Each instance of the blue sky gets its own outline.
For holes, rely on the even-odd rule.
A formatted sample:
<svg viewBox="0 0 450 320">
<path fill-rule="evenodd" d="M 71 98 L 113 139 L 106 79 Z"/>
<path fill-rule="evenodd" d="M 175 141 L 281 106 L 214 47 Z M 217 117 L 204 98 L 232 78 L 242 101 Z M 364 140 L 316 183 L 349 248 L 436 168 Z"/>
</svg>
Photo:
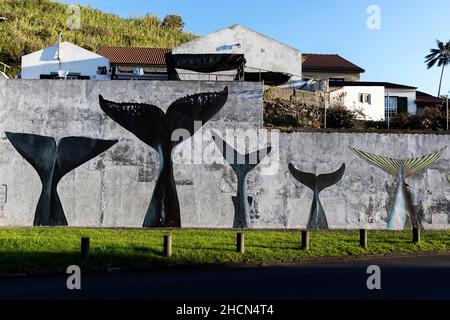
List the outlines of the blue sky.
<svg viewBox="0 0 450 320">
<path fill-rule="evenodd" d="M 182 16 L 185 22 L 185 29 L 198 35 L 203 35 L 233 24 L 240 23 L 308 53 L 337 53 L 367 70 L 362 80 L 373 81 L 387 81 L 416 86 L 421 90 L 437 95 L 440 72 L 439 68 L 428 70 L 423 62 L 426 55 L 431 47 L 435 46 L 435 40 L 450 41 L 450 20 L 448 16 L 450 9 L 450 0 L 370 0 L 320 0 L 312 1 L 290 0 L 229 0 L 225 1 L 207 0 L 82 0 L 73 1 L 68 0 L 60 2 L 86 4 L 104 11 L 115 13 L 125 18 L 133 15 L 144 15 L 150 12 L 160 17 L 174 13 Z M 371 5 L 377 5 L 381 11 L 381 30 L 369 30 L 366 23 L 369 16 L 366 9 Z M 450 90 L 450 66 L 444 74 L 443 89 L 444 94 Z"/>
</svg>

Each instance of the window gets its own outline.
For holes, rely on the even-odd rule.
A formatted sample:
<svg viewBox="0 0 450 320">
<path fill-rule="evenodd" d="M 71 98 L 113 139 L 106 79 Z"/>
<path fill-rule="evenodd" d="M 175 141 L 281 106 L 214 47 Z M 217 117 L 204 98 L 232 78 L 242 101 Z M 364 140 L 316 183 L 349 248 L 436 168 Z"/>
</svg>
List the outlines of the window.
<svg viewBox="0 0 450 320">
<path fill-rule="evenodd" d="M 105 66 L 101 66 L 97 67 L 97 74 L 102 75 L 106 75 L 107 73 L 107 67 Z"/>
<path fill-rule="evenodd" d="M 342 82 L 346 80 L 343 78 L 329 78 L 329 81 Z"/>
<path fill-rule="evenodd" d="M 359 102 L 362 103 L 369 104 L 370 106 L 371 102 L 371 94 L 360 93 L 359 96 Z"/>
<path fill-rule="evenodd" d="M 391 118 L 396 116 L 398 111 L 398 97 L 389 97 L 389 101 L 387 96 L 386 98 L 385 96 L 385 118 Z"/>
</svg>

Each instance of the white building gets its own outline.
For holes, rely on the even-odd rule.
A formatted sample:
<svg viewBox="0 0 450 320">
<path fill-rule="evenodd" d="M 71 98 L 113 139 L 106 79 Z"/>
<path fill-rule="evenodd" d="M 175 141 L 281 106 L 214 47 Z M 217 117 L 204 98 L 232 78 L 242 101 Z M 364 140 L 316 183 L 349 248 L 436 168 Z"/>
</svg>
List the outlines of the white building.
<svg viewBox="0 0 450 320">
<path fill-rule="evenodd" d="M 57 78 L 76 79 L 108 80 L 109 60 L 102 56 L 68 42 L 62 42 L 53 46 L 31 53 L 22 57 L 22 64 L 21 79 L 53 79 Z"/>
<path fill-rule="evenodd" d="M 196 39 L 173 48 L 172 52 L 174 55 L 179 54 L 244 54 L 246 61 L 245 73 L 256 75 L 267 73 L 276 73 L 289 75 L 291 81 L 302 81 L 302 55 L 300 51 L 255 31 L 238 24 L 229 27 Z M 183 70 L 177 70 L 181 80 L 211 80 L 211 75 L 200 74 Z M 223 71 L 212 80 L 233 80 L 235 73 Z"/>
<path fill-rule="evenodd" d="M 418 109 L 416 101 L 417 88 L 403 85 L 386 82 L 343 81 L 330 81 L 329 85 L 330 89 L 330 93 L 331 105 L 338 103 L 342 99 L 345 106 L 351 109 L 358 109 L 362 111 L 368 120 L 383 120 L 387 118 L 389 110 L 389 116 L 393 117 L 400 113 L 416 114 Z"/>
</svg>

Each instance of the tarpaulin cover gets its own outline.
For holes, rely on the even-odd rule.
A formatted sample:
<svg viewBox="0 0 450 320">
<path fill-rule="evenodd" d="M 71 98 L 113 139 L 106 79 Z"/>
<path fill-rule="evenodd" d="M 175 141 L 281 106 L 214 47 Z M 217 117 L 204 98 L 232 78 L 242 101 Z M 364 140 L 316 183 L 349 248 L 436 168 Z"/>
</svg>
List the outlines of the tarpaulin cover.
<svg viewBox="0 0 450 320">
<path fill-rule="evenodd" d="M 170 80 L 179 80 L 179 78 L 176 69 L 180 69 L 203 73 L 209 73 L 232 70 L 238 70 L 236 78 L 241 79 L 243 75 L 246 60 L 243 54 L 169 54 L 166 55 L 166 60 L 167 68 Z"/>
<path fill-rule="evenodd" d="M 250 82 L 259 82 L 264 81 L 264 83 L 268 85 L 275 86 L 284 84 L 290 80 L 291 76 L 287 74 L 279 72 L 269 72 L 265 71 L 263 72 L 245 72 L 245 76 L 244 77 L 245 81 Z"/>
</svg>

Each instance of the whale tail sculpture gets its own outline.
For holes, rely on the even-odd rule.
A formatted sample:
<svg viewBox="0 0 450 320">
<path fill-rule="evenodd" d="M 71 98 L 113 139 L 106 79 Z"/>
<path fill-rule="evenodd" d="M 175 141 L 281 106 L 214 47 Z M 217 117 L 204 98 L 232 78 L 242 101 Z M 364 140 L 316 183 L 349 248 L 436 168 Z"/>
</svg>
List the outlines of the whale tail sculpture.
<svg viewBox="0 0 450 320">
<path fill-rule="evenodd" d="M 254 152 L 243 155 L 237 151 L 222 139 L 216 135 L 213 138 L 218 148 L 221 152 L 227 162 L 236 174 L 238 182 L 237 189 L 237 193 L 235 197 L 233 195 L 232 199 L 235 209 L 235 213 L 233 225 L 233 228 L 251 228 L 252 224 L 250 216 L 250 209 L 253 202 L 253 198 L 247 195 L 247 184 L 246 179 L 248 174 L 270 153 L 272 148 L 268 147 Z"/>
<path fill-rule="evenodd" d="M 320 192 L 338 183 L 342 178 L 345 172 L 345 163 L 334 173 L 317 175 L 313 173 L 309 173 L 298 170 L 291 164 L 289 164 L 288 168 L 294 178 L 298 181 L 306 186 L 314 192 L 313 196 L 313 200 L 308 221 L 307 228 L 312 230 L 317 229 L 329 229 L 327 218 L 319 197 Z"/>
<path fill-rule="evenodd" d="M 379 155 L 368 153 L 357 149 L 351 148 L 352 151 L 362 159 L 366 161 L 370 164 L 379 168 L 390 175 L 398 177 L 398 180 L 395 195 L 390 210 L 388 224 L 388 230 L 403 230 L 412 226 L 416 227 L 420 227 L 420 222 L 415 213 L 406 184 L 405 179 L 425 170 L 435 163 L 443 154 L 448 146 L 445 147 L 431 154 L 424 156 L 412 159 L 401 160 Z"/>
<path fill-rule="evenodd" d="M 144 219 L 143 227 L 181 227 L 181 221 L 180 210 L 173 171 L 172 151 L 181 141 L 172 141 L 172 133 L 178 129 L 187 130 L 192 137 L 199 128 L 195 126 L 195 121 L 205 123 L 217 113 L 225 104 L 228 98 L 228 88 L 226 87 L 222 92 L 216 92 L 202 93 L 184 97 L 172 103 L 165 114 L 159 107 L 150 104 L 128 103 L 119 103 L 106 100 L 100 95 L 99 100 L 101 109 L 116 122 L 132 133 L 138 138 L 158 152 L 160 163 L 158 177 L 148 209 Z"/>
<path fill-rule="evenodd" d="M 57 186 L 59 182 L 66 174 L 105 151 L 117 142 L 117 140 L 100 140 L 81 137 L 68 137 L 62 138 L 57 144 L 55 138 L 31 134 L 5 132 L 7 137 L 11 143 L 23 158 L 29 162 L 37 172 L 43 185 L 41 193 L 36 209 L 33 226 L 67 226 L 68 224 L 57 191 Z"/>
</svg>

